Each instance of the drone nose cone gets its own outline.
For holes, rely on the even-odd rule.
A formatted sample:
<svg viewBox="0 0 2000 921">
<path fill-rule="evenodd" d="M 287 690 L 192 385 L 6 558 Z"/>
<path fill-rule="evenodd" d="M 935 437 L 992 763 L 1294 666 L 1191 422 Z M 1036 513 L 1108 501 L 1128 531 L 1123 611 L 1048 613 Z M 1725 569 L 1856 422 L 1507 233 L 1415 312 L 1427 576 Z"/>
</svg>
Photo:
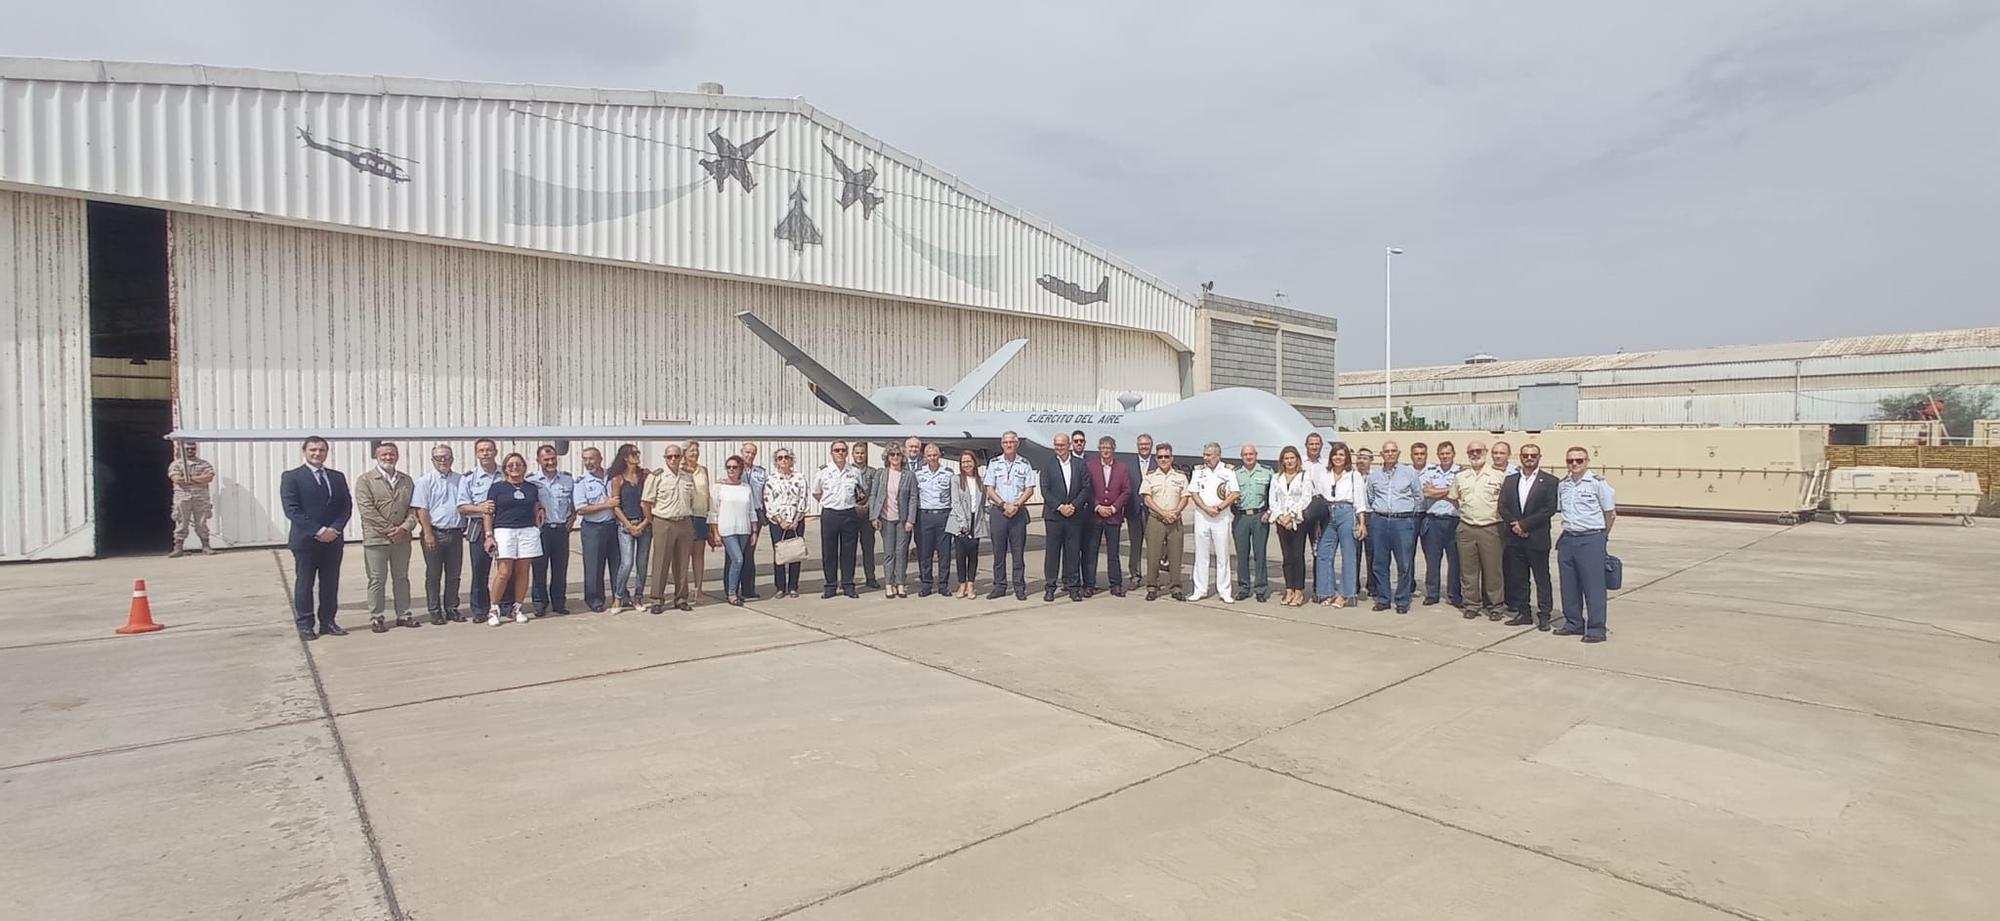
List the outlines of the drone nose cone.
<svg viewBox="0 0 2000 921">
<path fill-rule="evenodd" d="M 1131 392 L 1127 392 L 1118 397 L 1118 401 L 1125 412 L 1132 412 L 1139 406 L 1143 399 L 1141 395 Z"/>
</svg>

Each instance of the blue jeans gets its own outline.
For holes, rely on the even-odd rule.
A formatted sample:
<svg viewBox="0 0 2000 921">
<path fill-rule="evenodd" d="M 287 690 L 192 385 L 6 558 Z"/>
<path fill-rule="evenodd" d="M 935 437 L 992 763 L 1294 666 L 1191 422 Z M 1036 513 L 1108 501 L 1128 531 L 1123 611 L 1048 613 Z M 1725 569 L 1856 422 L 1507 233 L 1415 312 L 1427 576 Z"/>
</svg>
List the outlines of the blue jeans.
<svg viewBox="0 0 2000 921">
<path fill-rule="evenodd" d="M 1558 579 L 1561 589 L 1564 624 L 1569 630 L 1593 637 L 1605 637 L 1607 630 L 1607 591 L 1605 585 L 1605 571 L 1608 536 L 1602 530 L 1585 533 L 1564 533 L 1557 543 Z"/>
<path fill-rule="evenodd" d="M 1418 518 L 1418 533 L 1426 563 L 1426 572 L 1424 580 L 1424 601 L 1435 602 L 1441 595 L 1440 575 L 1441 561 L 1445 563 L 1445 580 L 1441 594 L 1454 606 L 1462 604 L 1460 556 L 1456 536 L 1461 520 L 1453 515 Z"/>
<path fill-rule="evenodd" d="M 1316 599 L 1323 599 L 1338 595 L 1345 597 L 1355 597 L 1360 569 L 1358 554 L 1359 543 L 1355 535 L 1356 514 L 1352 504 L 1330 506 L 1328 521 L 1321 534 L 1316 547 L 1314 593 Z M 1336 553 L 1339 558 L 1339 568 L 1335 568 Z"/>
<path fill-rule="evenodd" d="M 1397 518 L 1377 515 L 1370 518 L 1370 535 L 1373 546 L 1373 569 L 1377 582 L 1376 603 L 1408 608 L 1414 591 L 1414 566 L 1416 535 L 1416 519 L 1411 517 Z M 1390 575 L 1392 562 L 1396 571 L 1396 580 L 1392 585 Z"/>
<path fill-rule="evenodd" d="M 646 527 L 639 536 L 635 537 L 620 524 L 617 534 L 620 552 L 613 582 L 612 592 L 621 602 L 644 596 L 647 582 L 653 531 Z M 636 579 L 628 585 L 628 578 L 635 575 Z"/>
<path fill-rule="evenodd" d="M 750 534 L 741 535 L 726 535 L 721 538 L 726 557 L 724 571 L 724 584 L 726 593 L 731 596 L 740 595 L 740 582 L 750 541 Z"/>
</svg>

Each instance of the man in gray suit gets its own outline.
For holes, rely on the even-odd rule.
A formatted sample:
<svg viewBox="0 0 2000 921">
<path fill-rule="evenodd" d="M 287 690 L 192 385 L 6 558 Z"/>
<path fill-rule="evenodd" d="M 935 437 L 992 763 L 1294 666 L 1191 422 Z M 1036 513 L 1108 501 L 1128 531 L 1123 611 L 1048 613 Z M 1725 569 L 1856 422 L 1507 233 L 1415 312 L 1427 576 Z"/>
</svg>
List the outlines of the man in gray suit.
<svg viewBox="0 0 2000 921">
<path fill-rule="evenodd" d="M 1127 463 L 1132 485 L 1132 497 L 1126 520 L 1134 524 L 1130 527 L 1130 552 L 1126 569 L 1127 580 L 1130 586 L 1135 588 L 1143 584 L 1148 574 L 1144 565 L 1143 548 L 1148 514 L 1140 487 L 1152 455 L 1154 444 L 1151 434 L 1142 433 L 1137 437 L 1136 454 Z"/>
</svg>

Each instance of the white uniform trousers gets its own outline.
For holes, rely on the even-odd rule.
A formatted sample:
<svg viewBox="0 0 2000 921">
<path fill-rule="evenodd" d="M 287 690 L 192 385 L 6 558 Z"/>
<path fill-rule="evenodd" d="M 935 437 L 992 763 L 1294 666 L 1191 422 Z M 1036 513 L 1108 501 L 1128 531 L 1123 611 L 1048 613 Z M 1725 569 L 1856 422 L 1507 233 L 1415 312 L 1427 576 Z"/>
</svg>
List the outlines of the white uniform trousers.
<svg viewBox="0 0 2000 921">
<path fill-rule="evenodd" d="M 1230 600 L 1234 584 L 1231 555 L 1233 550 L 1232 515 L 1228 513 L 1212 518 L 1196 510 L 1193 515 L 1195 536 L 1193 594 L 1190 600 L 1205 597 L 1208 591 L 1212 557 L 1214 561 L 1215 584 L 1218 595 L 1226 601 Z"/>
</svg>

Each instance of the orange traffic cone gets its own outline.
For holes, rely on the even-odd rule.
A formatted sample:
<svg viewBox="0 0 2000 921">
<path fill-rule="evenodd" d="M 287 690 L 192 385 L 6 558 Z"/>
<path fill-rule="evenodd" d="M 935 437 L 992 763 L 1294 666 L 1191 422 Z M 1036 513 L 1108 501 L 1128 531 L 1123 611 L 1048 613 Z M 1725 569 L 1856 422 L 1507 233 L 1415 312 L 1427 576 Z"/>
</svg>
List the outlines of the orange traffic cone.
<svg viewBox="0 0 2000 921">
<path fill-rule="evenodd" d="M 163 625 L 155 623 L 152 619 L 149 600 L 144 580 L 135 580 L 129 617 L 127 625 L 117 629 L 115 633 L 128 635 L 147 633 L 163 629 Z"/>
</svg>

